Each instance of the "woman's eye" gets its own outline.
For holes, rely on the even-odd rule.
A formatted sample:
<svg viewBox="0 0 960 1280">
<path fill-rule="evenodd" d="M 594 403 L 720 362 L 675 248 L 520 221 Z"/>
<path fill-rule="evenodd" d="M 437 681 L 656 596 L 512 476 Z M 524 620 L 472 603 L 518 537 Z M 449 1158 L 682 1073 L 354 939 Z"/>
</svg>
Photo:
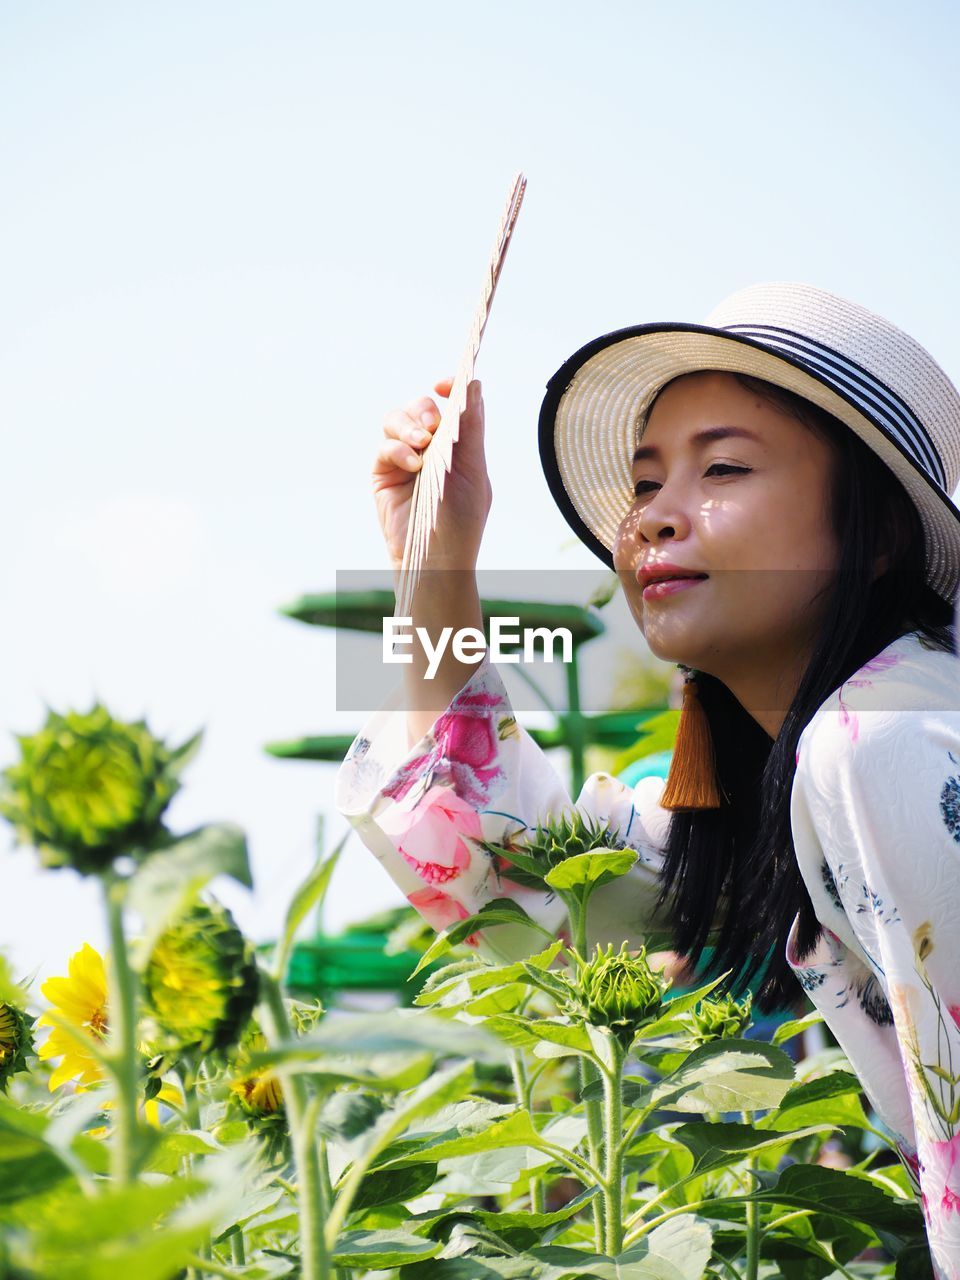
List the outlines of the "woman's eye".
<svg viewBox="0 0 960 1280">
<path fill-rule="evenodd" d="M 751 469 L 749 468 L 736 466 L 729 464 L 715 463 L 708 468 L 705 474 L 710 476 L 711 472 L 734 473 L 747 474 Z M 634 487 L 634 493 L 638 498 L 647 490 L 647 486 L 656 485 L 657 482 L 651 481 L 638 481 Z"/>
</svg>

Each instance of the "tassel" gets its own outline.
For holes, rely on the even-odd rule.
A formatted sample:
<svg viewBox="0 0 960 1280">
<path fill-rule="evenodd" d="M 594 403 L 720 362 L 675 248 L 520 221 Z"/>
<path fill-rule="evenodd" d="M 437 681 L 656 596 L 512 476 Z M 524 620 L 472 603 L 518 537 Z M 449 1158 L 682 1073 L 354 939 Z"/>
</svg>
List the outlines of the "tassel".
<svg viewBox="0 0 960 1280">
<path fill-rule="evenodd" d="M 699 697 L 695 679 L 689 676 L 683 684 L 683 699 L 677 735 L 666 785 L 659 802 L 662 808 L 669 810 L 688 810 L 715 809 L 720 807 L 720 794 L 716 775 L 714 749 L 708 718 Z"/>
</svg>

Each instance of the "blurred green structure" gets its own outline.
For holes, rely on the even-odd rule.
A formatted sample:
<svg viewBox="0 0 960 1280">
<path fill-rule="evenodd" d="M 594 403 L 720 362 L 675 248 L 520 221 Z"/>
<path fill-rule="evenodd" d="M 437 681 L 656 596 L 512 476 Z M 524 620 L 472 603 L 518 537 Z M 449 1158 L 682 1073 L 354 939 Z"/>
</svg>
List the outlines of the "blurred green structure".
<svg viewBox="0 0 960 1280">
<path fill-rule="evenodd" d="M 518 618 L 520 634 L 533 627 L 568 628 L 572 638 L 572 662 L 565 664 L 567 705 L 559 707 L 520 662 L 512 668 L 534 691 L 555 722 L 547 728 L 527 730 L 542 749 L 565 748 L 570 756 L 570 794 L 576 798 L 584 783 L 586 751 L 593 745 L 619 751 L 620 775 L 628 785 L 649 774 L 666 776 L 679 713 L 661 704 L 590 716 L 583 713 L 580 698 L 580 650 L 607 630 L 596 607 L 571 604 L 483 597 L 480 605 L 488 638 L 490 617 Z M 326 1004 L 361 993 L 390 993 L 403 1003 L 409 1003 L 422 983 L 408 981 L 432 932 L 426 929 L 424 947 L 388 951 L 388 939 L 403 921 L 419 920 L 413 908 L 403 907 L 355 925 L 334 936 L 325 933 L 318 918 L 315 937 L 295 944 L 284 981 L 289 990 L 322 998 Z M 306 595 L 280 610 L 283 615 L 310 625 L 382 634 L 383 619 L 394 615 L 395 597 L 391 590 Z M 311 736 L 267 743 L 264 749 L 276 758 L 338 763 L 344 759 L 355 735 L 336 734 Z"/>
</svg>

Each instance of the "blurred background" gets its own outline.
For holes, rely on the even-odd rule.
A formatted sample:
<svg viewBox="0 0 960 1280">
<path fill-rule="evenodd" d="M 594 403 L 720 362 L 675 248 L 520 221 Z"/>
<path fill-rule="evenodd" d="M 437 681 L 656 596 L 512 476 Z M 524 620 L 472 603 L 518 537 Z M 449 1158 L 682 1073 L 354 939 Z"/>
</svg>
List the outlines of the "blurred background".
<svg viewBox="0 0 960 1280">
<path fill-rule="evenodd" d="M 573 537 L 549 496 L 536 452 L 536 418 L 547 378 L 583 342 L 617 327 L 657 319 L 701 320 L 728 292 L 761 280 L 803 280 L 856 300 L 905 328 L 959 381 L 957 8 L 945 3 L 617 3 L 365 3 L 61 3 L 0 5 L 0 412 L 2 416 L 0 768 L 15 758 L 14 733 L 33 733 L 49 707 L 87 709 L 95 698 L 176 743 L 204 726 L 205 743 L 168 815 L 173 829 L 230 819 L 247 829 L 256 879 L 254 894 L 226 883 L 220 895 L 256 940 L 274 937 L 292 889 L 314 860 L 317 817 L 324 814 L 328 848 L 347 826 L 331 805 L 336 765 L 271 759 L 263 743 L 313 732 L 355 734 L 360 719 L 335 707 L 335 632 L 301 625 L 277 611 L 303 593 L 334 591 L 337 570 L 378 570 L 386 566 L 368 478 L 384 415 L 455 371 L 511 176 L 523 169 L 528 189 L 479 360 L 494 497 L 480 568 L 605 570 Z M 0 939 L 19 973 L 57 974 L 82 941 L 104 945 L 94 887 L 70 871 L 42 872 L 0 823 Z M 335 927 L 402 901 L 398 891 L 355 837 L 334 878 L 326 918 Z M 632 661 L 639 680 L 654 662 L 639 635 L 584 671 L 587 704 L 606 707 Z"/>
</svg>

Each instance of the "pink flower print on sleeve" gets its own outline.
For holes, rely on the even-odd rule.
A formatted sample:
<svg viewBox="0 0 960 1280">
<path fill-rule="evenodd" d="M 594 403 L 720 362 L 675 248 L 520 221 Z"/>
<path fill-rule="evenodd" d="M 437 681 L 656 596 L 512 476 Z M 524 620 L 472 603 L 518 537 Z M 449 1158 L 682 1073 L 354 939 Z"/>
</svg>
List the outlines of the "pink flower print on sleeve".
<svg viewBox="0 0 960 1280">
<path fill-rule="evenodd" d="M 458 795 L 475 808 L 485 807 L 491 799 L 491 785 L 504 774 L 499 759 L 498 708 L 502 708 L 502 699 L 495 693 L 481 690 L 471 694 L 458 695 L 451 704 L 450 710 L 439 716 L 433 727 L 434 744 L 429 751 L 414 758 L 401 767 L 391 782 L 383 788 L 383 794 L 397 800 L 403 799 L 425 771 L 451 782 Z"/>
<path fill-rule="evenodd" d="M 847 731 L 852 743 L 857 743 L 859 736 L 859 718 L 856 711 L 850 709 L 844 701 L 842 692 L 846 688 L 868 688 L 873 686 L 873 681 L 870 676 L 887 670 L 898 664 L 902 659 L 902 654 L 880 654 L 863 665 L 855 674 L 842 685 L 839 691 L 840 723 Z"/>
<path fill-rule="evenodd" d="M 404 859 L 425 882 L 435 885 L 443 884 L 460 876 L 470 865 L 472 855 L 465 839 L 482 840 L 482 829 L 478 814 L 449 787 L 436 785 L 430 788 L 411 810 L 396 809 L 382 817 L 382 825 Z"/>
<path fill-rule="evenodd" d="M 960 1133 L 945 1141 L 931 1141 L 922 1145 L 920 1155 L 921 1178 L 924 1188 L 922 1197 L 932 1228 L 943 1224 L 945 1220 L 960 1213 Z"/>
<path fill-rule="evenodd" d="M 439 890 L 427 888 L 406 896 L 410 903 L 438 933 L 453 924 L 470 917 L 464 906 L 449 895 Z M 478 946 L 478 935 L 474 934 L 464 939 L 466 945 Z"/>
</svg>

